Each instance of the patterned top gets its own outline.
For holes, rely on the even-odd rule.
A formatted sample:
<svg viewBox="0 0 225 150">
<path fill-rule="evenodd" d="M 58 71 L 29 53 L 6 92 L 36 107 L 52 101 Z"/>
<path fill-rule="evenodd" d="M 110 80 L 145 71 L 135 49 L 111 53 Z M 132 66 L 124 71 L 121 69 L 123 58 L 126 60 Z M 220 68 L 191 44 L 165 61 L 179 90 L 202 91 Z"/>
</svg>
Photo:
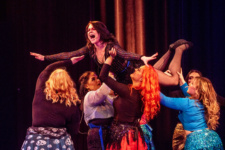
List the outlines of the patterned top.
<svg viewBox="0 0 225 150">
<path fill-rule="evenodd" d="M 124 70 L 127 66 L 127 61 L 132 60 L 141 60 L 141 55 L 133 53 L 130 53 L 122 49 L 118 44 L 108 43 L 105 49 L 105 57 L 106 59 L 109 55 L 109 49 L 110 51 L 113 46 L 117 52 L 117 55 L 111 67 L 111 71 L 115 74 L 115 77 L 120 73 L 124 71 Z M 69 59 L 72 57 L 84 55 L 88 55 L 93 59 L 100 69 L 99 68 L 98 74 L 101 69 L 103 64 L 100 64 L 97 59 L 97 57 L 95 53 L 95 50 L 88 49 L 88 47 L 86 46 L 75 51 L 69 52 L 64 52 L 57 54 L 50 55 L 46 55 L 44 58 L 49 61 L 62 60 Z"/>
</svg>

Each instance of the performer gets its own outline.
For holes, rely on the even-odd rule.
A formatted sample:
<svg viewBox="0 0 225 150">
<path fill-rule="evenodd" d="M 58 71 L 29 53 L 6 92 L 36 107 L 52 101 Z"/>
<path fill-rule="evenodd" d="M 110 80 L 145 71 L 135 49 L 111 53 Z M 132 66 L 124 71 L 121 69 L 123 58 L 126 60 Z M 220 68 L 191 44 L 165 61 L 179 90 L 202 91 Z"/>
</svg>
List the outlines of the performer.
<svg viewBox="0 0 225 150">
<path fill-rule="evenodd" d="M 185 80 L 181 69 L 181 73 L 179 75 L 179 79 L 180 83 L 179 81 L 180 88 L 183 90 L 178 90 L 170 92 L 170 96 L 173 97 L 181 97 L 190 96 L 186 94 L 187 88 L 188 90 L 188 85 L 192 82 L 194 78 L 198 77 L 202 77 L 202 73 L 199 70 L 193 69 L 189 71 L 185 78 Z M 221 109 L 224 110 L 225 108 L 225 98 L 217 94 L 217 100 L 219 104 Z M 170 71 L 168 70 L 165 72 L 170 73 Z"/>
<path fill-rule="evenodd" d="M 117 52 L 117 56 L 114 61 L 111 67 L 111 72 L 113 72 L 115 77 L 117 81 L 126 84 L 131 83 L 130 73 L 134 65 L 140 66 L 144 64 L 148 66 L 148 61 L 156 59 L 157 53 L 149 57 L 127 52 L 120 47 L 116 39 L 113 34 L 109 32 L 107 28 L 102 22 L 98 21 L 90 21 L 86 27 L 86 31 L 85 35 L 87 43 L 87 45 L 75 51 L 69 52 L 63 52 L 58 54 L 50 55 L 43 55 L 36 53 L 29 53 L 37 59 L 42 61 L 46 60 L 50 61 L 57 60 L 68 59 L 74 56 L 88 55 L 94 60 L 98 67 L 98 75 L 105 60 L 109 55 L 109 50 L 114 47 Z M 161 66 L 162 68 L 164 63 L 165 65 L 168 61 L 167 57 L 171 49 L 175 49 L 182 45 L 186 45 L 186 49 L 192 47 L 192 43 L 183 39 L 180 39 L 170 45 L 170 47 L 166 54 L 156 63 L 155 68 L 161 70 Z M 160 84 L 164 85 L 166 80 L 159 80 Z M 177 79 L 178 77 L 174 78 L 174 82 L 178 83 Z"/>
<path fill-rule="evenodd" d="M 86 123 L 90 128 L 88 132 L 87 141 L 88 150 L 97 150 L 101 149 L 104 150 L 106 145 L 107 139 L 106 139 L 109 127 L 112 121 L 114 114 L 114 110 L 112 105 L 114 96 L 113 95 L 110 88 L 105 84 L 101 84 L 101 82 L 95 72 L 90 71 L 86 71 L 88 72 L 83 73 L 79 79 L 80 85 L 80 93 L 82 97 L 84 97 L 83 103 L 84 119 Z"/>
<path fill-rule="evenodd" d="M 180 70 L 181 60 L 182 55 L 184 51 L 185 50 L 189 48 L 189 45 L 187 44 L 177 44 L 175 48 L 175 53 L 173 58 L 169 66 L 169 69 L 171 69 L 172 76 L 169 76 L 158 70 L 156 70 L 157 74 L 158 74 L 157 79 L 166 85 L 174 85 L 178 83 L 178 78 L 177 71 Z M 117 93 L 118 89 L 115 91 L 108 83 L 103 80 L 113 91 Z M 134 109 L 134 113 L 141 113 L 137 111 L 141 111 L 142 110 L 138 110 L 138 104 L 135 111 Z M 112 52 L 110 53 L 114 54 L 115 53 L 116 55 L 116 50 L 113 48 L 112 47 Z M 149 121 L 149 113 L 147 117 L 145 113 L 144 117 L 146 117 L 146 120 Z M 138 122 L 136 122 L 136 120 L 130 120 L 132 121 L 130 122 L 135 121 L 135 125 L 137 126 L 137 123 L 139 124 L 139 120 Z M 126 91 L 126 93 L 124 93 L 124 91 L 120 89 L 118 90 L 123 91 L 121 94 L 125 94 L 130 91 Z M 121 85 L 116 85 L 117 88 L 121 88 L 123 84 Z M 148 133 L 144 134 L 150 136 L 152 136 Z M 148 143 L 148 146 L 153 145 L 153 144 Z M 113 62 L 110 62 L 110 66 L 112 63 Z M 130 74 L 131 78 L 132 78 L 132 74 L 131 75 Z M 132 79 L 133 83 L 134 85 L 134 83 L 133 79 Z M 129 106 L 130 105 L 126 103 L 128 106 Z M 153 93 L 155 92 L 157 91 L 153 91 Z M 134 102 L 136 101 L 138 100 L 134 100 Z M 157 103 L 153 104 L 156 105 L 156 104 Z M 128 123 L 130 121 L 129 119 Z M 110 59 L 111 55 L 109 58 Z M 126 87 L 125 84 L 124 86 Z M 118 94 L 120 95 L 119 92 Z M 140 123 L 142 124 L 141 121 Z M 146 67 L 148 67 L 147 65 Z M 139 78 L 141 78 L 140 76 Z M 122 97 L 124 97 L 123 95 Z M 128 108 L 130 107 L 126 107 Z M 147 106 L 146 108 L 148 108 Z M 135 116 L 137 117 L 137 115 Z M 134 119 L 133 117 L 132 119 Z M 136 104 L 135 105 L 136 107 Z M 141 118 L 138 118 L 139 119 Z"/>
<path fill-rule="evenodd" d="M 82 57 L 74 57 L 70 59 L 72 60 L 61 61 L 53 63 L 46 67 L 40 74 L 37 80 L 35 92 L 33 101 L 32 106 L 32 126 L 27 129 L 26 137 L 21 149 L 23 150 L 32 149 L 61 149 L 63 148 L 73 150 L 74 148 L 74 144 L 72 144 L 76 142 L 76 136 L 78 131 L 79 125 L 79 119 L 80 119 L 78 107 L 77 105 L 80 101 L 77 94 L 74 83 L 68 73 L 63 67 L 74 64 L 78 61 L 82 59 Z"/>
<path fill-rule="evenodd" d="M 173 98 L 167 97 L 161 93 L 161 104 L 173 109 L 179 110 L 180 112 L 178 116 L 182 124 L 185 131 L 186 136 L 186 140 L 184 150 L 202 149 L 219 149 L 223 150 L 223 146 L 220 138 L 218 134 L 214 131 L 217 127 L 219 123 L 219 112 L 220 108 L 217 102 L 216 93 L 214 89 L 210 80 L 206 78 L 202 77 L 196 77 L 190 84 L 188 88 L 187 93 L 191 97 L 183 98 Z"/>
<path fill-rule="evenodd" d="M 179 83 L 181 90 L 179 90 L 173 91 L 169 93 L 170 97 L 187 97 L 191 96 L 187 93 L 188 87 L 193 81 L 196 77 L 202 77 L 202 73 L 198 70 L 193 69 L 189 71 L 185 78 L 185 80 L 182 71 L 182 69 L 180 73 L 178 71 L 179 79 Z M 172 144 L 173 150 L 180 150 L 184 149 L 185 142 L 186 140 L 186 136 L 182 123 L 178 123 L 175 128 L 173 136 L 173 140 Z M 220 108 L 223 109 L 225 108 L 225 98 L 221 96 L 217 95 L 217 100 L 220 105 Z M 170 71 L 168 70 L 165 72 L 170 73 Z"/>
<path fill-rule="evenodd" d="M 118 97 L 114 100 L 113 104 L 115 113 L 113 122 L 110 128 L 110 134 L 108 142 L 107 148 L 112 150 L 117 149 L 128 149 L 132 150 L 141 149 L 143 150 L 148 148 L 144 138 L 143 133 L 140 127 L 140 123 L 139 122 L 143 114 L 145 116 L 147 121 L 153 118 L 158 112 L 160 108 L 159 98 L 159 89 L 158 76 L 156 72 L 152 66 L 142 66 L 134 71 L 135 72 L 130 75 L 132 80 L 132 84 L 128 85 L 118 82 L 109 77 L 108 74 L 113 60 L 116 56 L 116 50 L 112 49 L 110 52 L 110 56 L 106 59 L 100 74 L 100 79 L 111 88 L 114 92 L 118 94 Z"/>
</svg>

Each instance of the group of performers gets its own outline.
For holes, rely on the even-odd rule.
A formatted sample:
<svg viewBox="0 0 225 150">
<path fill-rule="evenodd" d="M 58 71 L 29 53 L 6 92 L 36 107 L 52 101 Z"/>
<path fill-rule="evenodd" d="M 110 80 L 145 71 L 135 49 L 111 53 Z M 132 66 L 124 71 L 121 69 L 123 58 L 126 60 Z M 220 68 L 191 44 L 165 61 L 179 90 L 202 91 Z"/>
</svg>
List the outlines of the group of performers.
<svg viewBox="0 0 225 150">
<path fill-rule="evenodd" d="M 87 145 L 89 150 L 102 150 L 106 149 L 111 150 L 120 149 L 135 150 L 139 149 L 144 150 L 155 150 L 152 138 L 152 130 L 148 123 L 155 117 L 160 110 L 161 104 L 172 109 L 180 110 L 179 119 L 183 128 L 182 136 L 186 138 L 183 143 L 185 150 L 196 149 L 216 149 L 223 150 L 223 145 L 219 136 L 214 130 L 217 128 L 219 119 L 220 107 L 217 101 L 216 93 L 209 79 L 201 76 L 196 77 L 188 84 L 184 81 L 181 69 L 181 61 L 183 52 L 193 46 L 192 43 L 183 39 L 178 40 L 170 45 L 168 51 L 152 66 L 147 63 L 157 58 L 157 53 L 149 57 L 127 52 L 121 48 L 113 34 L 109 32 L 106 26 L 101 21 L 90 21 L 86 27 L 85 38 L 86 36 L 87 45 L 73 52 L 64 52 L 52 55 L 43 55 L 36 53 L 30 53 L 37 59 L 43 61 L 56 61 L 45 68 L 39 76 L 37 81 L 36 86 L 32 109 L 32 126 L 28 128 L 26 137 L 21 149 L 63 149 L 72 150 L 77 142 L 75 138 L 79 129 L 80 117 L 78 105 L 81 105 L 84 115 L 84 119 L 89 128 L 87 139 Z M 87 71 L 82 74 L 79 79 L 79 92 L 74 88 L 75 84 L 68 73 L 65 69 L 68 65 L 72 65 L 83 59 L 87 54 L 98 66 L 97 72 Z M 174 86 L 180 84 L 186 98 L 174 98 L 165 96 L 160 90 L 160 86 Z M 168 68 L 169 72 L 163 72 L 172 52 L 174 53 L 173 57 Z"/>
</svg>

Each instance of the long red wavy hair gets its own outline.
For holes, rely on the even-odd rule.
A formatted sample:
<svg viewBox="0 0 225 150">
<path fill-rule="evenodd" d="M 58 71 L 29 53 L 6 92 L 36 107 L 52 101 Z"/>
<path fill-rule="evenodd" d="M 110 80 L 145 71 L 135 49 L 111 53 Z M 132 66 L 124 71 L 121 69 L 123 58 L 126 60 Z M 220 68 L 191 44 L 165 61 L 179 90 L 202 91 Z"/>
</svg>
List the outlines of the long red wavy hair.
<svg viewBox="0 0 225 150">
<path fill-rule="evenodd" d="M 134 88 L 140 90 L 141 96 L 142 94 L 142 99 L 144 106 L 144 114 L 147 120 L 148 121 L 154 118 L 159 111 L 160 109 L 160 88 L 158 80 L 158 75 L 152 66 L 149 65 L 148 67 L 146 66 L 143 67 L 142 82 L 140 87 L 138 88 Z"/>
</svg>

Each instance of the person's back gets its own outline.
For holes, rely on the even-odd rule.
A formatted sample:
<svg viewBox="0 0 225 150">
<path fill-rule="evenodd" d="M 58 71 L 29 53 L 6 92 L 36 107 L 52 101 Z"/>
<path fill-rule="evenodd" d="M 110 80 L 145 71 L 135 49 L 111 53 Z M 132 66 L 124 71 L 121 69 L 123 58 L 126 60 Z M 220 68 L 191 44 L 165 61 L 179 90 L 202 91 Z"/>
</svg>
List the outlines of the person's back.
<svg viewBox="0 0 225 150">
<path fill-rule="evenodd" d="M 39 76 L 36 85 L 35 93 L 32 106 L 32 126 L 28 128 L 26 138 L 21 149 L 32 149 L 60 148 L 67 148 L 74 149 L 73 141 L 75 142 L 76 135 L 78 131 L 80 117 L 78 108 L 76 104 L 80 101 L 78 98 L 74 84 L 71 78 L 67 72 L 63 69 L 57 69 L 73 63 L 69 60 L 67 61 L 62 61 L 51 64 L 44 69 Z"/>
</svg>

